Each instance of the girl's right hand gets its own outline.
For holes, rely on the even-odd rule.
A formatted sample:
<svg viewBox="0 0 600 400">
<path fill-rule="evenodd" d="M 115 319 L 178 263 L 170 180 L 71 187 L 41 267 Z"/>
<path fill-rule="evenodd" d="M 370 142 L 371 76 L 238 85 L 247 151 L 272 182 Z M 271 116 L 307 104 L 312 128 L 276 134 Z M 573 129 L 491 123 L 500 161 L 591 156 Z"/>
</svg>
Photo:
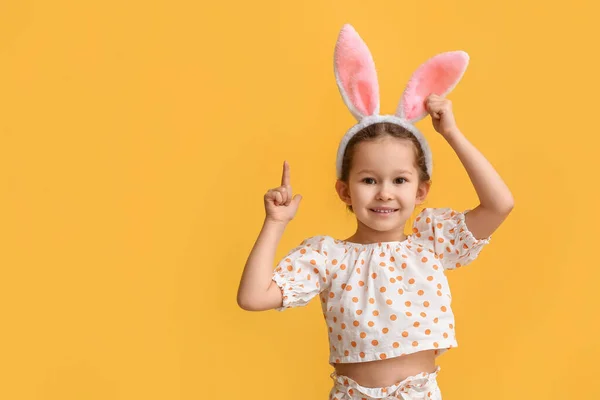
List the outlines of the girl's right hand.
<svg viewBox="0 0 600 400">
<path fill-rule="evenodd" d="M 288 223 L 294 218 L 301 200 L 302 196 L 298 194 L 292 197 L 292 189 L 290 181 L 290 168 L 288 162 L 284 161 L 282 178 L 281 182 L 281 186 L 269 190 L 264 196 L 264 201 L 266 213 L 266 219 L 272 221 L 277 222 Z"/>
</svg>

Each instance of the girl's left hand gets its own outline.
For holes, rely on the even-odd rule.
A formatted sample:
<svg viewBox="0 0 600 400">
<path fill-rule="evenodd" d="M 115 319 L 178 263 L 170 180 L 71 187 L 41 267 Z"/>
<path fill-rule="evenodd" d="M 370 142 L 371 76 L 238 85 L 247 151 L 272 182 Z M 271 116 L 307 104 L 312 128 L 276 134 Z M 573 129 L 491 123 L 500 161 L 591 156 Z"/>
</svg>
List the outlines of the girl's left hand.
<svg viewBox="0 0 600 400">
<path fill-rule="evenodd" d="M 431 94 L 425 101 L 425 107 L 427 111 L 431 116 L 434 129 L 443 136 L 446 137 L 457 130 L 456 122 L 453 114 L 451 101 L 435 94 Z"/>
</svg>

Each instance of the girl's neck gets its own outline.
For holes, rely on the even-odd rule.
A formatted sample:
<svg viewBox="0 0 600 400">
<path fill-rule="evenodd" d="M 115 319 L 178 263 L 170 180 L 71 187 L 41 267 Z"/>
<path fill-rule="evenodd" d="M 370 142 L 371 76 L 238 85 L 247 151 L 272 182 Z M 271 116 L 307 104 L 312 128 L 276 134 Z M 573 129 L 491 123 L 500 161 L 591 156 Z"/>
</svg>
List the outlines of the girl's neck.
<svg viewBox="0 0 600 400">
<path fill-rule="evenodd" d="M 407 235 L 404 234 L 403 228 L 400 228 L 388 231 L 378 231 L 370 228 L 364 225 L 359 222 L 358 228 L 354 235 L 344 241 L 356 243 L 365 244 L 381 242 L 401 242 L 407 240 Z"/>
</svg>

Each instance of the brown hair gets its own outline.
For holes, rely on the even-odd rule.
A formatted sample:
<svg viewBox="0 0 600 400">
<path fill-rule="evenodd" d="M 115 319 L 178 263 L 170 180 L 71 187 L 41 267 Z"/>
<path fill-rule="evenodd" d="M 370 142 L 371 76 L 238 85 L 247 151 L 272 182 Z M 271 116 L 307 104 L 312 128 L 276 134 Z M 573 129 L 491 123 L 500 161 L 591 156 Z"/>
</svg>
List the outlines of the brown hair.
<svg viewBox="0 0 600 400">
<path fill-rule="evenodd" d="M 341 176 L 340 180 L 346 183 L 349 181 L 349 174 L 352 164 L 356 145 L 364 141 L 373 141 L 388 136 L 412 142 L 415 153 L 415 166 L 418 171 L 419 177 L 419 182 L 429 182 L 430 184 L 431 179 L 427 171 L 425 156 L 418 140 L 413 134 L 402 126 L 386 122 L 380 122 L 368 126 L 359 131 L 351 138 L 346 147 L 342 161 Z M 353 213 L 352 206 L 348 205 L 347 209 Z"/>
</svg>

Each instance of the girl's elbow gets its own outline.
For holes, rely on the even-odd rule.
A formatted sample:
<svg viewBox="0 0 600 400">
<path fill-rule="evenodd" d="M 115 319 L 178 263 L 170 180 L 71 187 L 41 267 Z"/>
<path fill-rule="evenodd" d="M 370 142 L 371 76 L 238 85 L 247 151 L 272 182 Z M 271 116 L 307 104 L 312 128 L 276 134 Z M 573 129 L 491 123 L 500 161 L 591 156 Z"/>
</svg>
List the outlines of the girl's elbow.
<svg viewBox="0 0 600 400">
<path fill-rule="evenodd" d="M 513 196 L 510 193 L 509 195 L 505 202 L 504 210 L 508 215 L 513 209 L 515 204 Z"/>
<path fill-rule="evenodd" d="M 261 304 L 255 300 L 256 301 L 251 301 L 247 299 L 239 297 L 237 299 L 237 304 L 242 310 L 246 311 L 250 311 L 254 312 L 259 311 L 264 311 L 268 308 L 265 308 L 263 304 Z"/>
<path fill-rule="evenodd" d="M 239 295 L 237 297 L 237 304 L 242 310 L 249 311 L 255 311 L 255 307 L 253 306 L 252 302 L 250 302 L 245 298 Z"/>
</svg>

